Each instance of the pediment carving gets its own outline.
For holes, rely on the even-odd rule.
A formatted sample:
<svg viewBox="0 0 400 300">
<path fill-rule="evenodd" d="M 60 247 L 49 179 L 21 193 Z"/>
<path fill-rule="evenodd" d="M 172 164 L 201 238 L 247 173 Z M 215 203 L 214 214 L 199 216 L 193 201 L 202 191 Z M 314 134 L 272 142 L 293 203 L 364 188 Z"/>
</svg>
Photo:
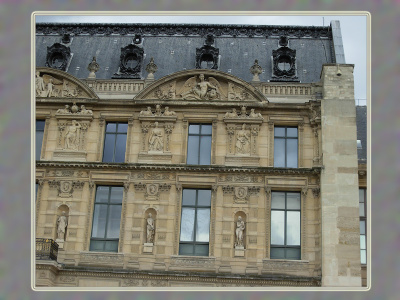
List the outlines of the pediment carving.
<svg viewBox="0 0 400 300">
<path fill-rule="evenodd" d="M 181 71 L 162 78 L 150 85 L 136 96 L 134 100 L 145 100 L 149 99 L 166 100 L 213 101 L 240 101 L 263 102 L 268 101 L 265 96 L 248 83 L 230 74 L 218 71 L 210 70 L 192 70 L 188 71 Z"/>
<path fill-rule="evenodd" d="M 78 99 L 85 98 L 93 98 L 98 99 L 98 96 L 84 83 L 78 79 L 63 71 L 50 68 L 43 67 L 39 68 L 36 68 L 35 77 L 35 93 L 36 97 L 53 98 L 74 98 Z"/>
</svg>

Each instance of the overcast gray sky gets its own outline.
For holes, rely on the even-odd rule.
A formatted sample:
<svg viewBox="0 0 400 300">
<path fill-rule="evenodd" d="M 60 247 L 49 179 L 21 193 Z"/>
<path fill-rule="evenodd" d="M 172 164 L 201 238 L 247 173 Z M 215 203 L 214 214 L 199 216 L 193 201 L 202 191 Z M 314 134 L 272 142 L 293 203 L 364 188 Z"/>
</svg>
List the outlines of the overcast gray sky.
<svg viewBox="0 0 400 300">
<path fill-rule="evenodd" d="M 339 20 L 340 22 L 346 62 L 355 65 L 354 73 L 355 81 L 355 99 L 361 99 L 358 104 L 365 105 L 367 96 L 367 16 L 360 13 L 355 13 L 347 12 L 342 16 L 339 11 L 332 14 L 313 12 L 306 15 L 299 15 L 295 12 L 289 13 L 285 12 L 280 13 L 276 12 L 272 13 L 238 12 L 220 13 L 212 15 L 208 12 L 201 13 L 197 12 L 176 12 L 172 13 L 164 12 L 157 13 L 153 12 L 140 12 L 141 15 L 124 13 L 124 14 L 117 13 L 89 12 L 74 13 L 74 15 L 68 15 L 68 13 L 46 12 L 38 12 L 34 14 L 36 23 L 51 23 L 55 22 L 60 23 L 165 23 L 210 24 L 236 24 L 259 25 L 288 25 L 311 26 L 328 26 L 331 20 Z"/>
</svg>

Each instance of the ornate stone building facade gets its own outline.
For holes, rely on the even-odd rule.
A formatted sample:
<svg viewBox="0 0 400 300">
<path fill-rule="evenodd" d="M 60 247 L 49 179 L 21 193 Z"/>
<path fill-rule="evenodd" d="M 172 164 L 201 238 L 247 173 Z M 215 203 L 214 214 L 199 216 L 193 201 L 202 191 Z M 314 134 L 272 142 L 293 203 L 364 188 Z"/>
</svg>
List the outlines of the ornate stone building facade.
<svg viewBox="0 0 400 300">
<path fill-rule="evenodd" d="M 366 165 L 357 152 L 357 128 L 352 65 L 345 64 L 338 21 L 327 27 L 200 25 L 143 25 L 41 24 L 36 27 L 36 70 L 35 74 L 36 112 L 36 178 L 37 192 L 35 202 L 36 272 L 35 287 L 264 287 L 279 286 L 304 287 L 361 286 L 363 257 L 367 250 L 360 243 L 360 187 L 366 188 Z"/>
</svg>

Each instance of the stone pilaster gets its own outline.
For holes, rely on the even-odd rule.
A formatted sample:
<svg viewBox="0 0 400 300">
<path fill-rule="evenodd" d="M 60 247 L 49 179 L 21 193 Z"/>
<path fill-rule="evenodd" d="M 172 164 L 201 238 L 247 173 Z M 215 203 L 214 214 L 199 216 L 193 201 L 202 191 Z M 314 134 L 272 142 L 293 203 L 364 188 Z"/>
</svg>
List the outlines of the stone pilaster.
<svg viewBox="0 0 400 300">
<path fill-rule="evenodd" d="M 324 169 L 321 174 L 321 186 L 322 238 L 322 286 L 361 286 L 361 276 L 359 239 L 358 178 L 358 168 L 356 138 L 356 113 L 354 97 L 353 65 L 345 64 L 325 64 L 321 76 L 324 97 L 321 102 L 321 123 L 322 153 Z"/>
</svg>

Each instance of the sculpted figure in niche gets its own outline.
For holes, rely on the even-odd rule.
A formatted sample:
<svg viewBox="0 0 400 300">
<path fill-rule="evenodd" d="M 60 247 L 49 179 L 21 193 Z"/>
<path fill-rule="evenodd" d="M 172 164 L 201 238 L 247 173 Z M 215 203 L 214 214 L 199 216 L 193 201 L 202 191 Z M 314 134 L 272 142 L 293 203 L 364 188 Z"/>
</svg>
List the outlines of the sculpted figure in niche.
<svg viewBox="0 0 400 300">
<path fill-rule="evenodd" d="M 159 128 L 158 127 L 158 122 L 155 122 L 155 126 L 150 133 L 149 140 L 149 150 L 152 151 L 163 151 L 163 130 Z"/>
<path fill-rule="evenodd" d="M 170 116 L 175 115 L 177 114 L 173 111 L 169 111 L 169 107 L 165 107 L 164 116 Z"/>
<path fill-rule="evenodd" d="M 142 110 L 140 113 L 140 115 L 145 116 L 152 116 L 153 114 L 151 110 L 151 107 L 147 107 L 147 110 Z"/>
<path fill-rule="evenodd" d="M 76 150 L 78 150 L 79 142 L 79 135 L 81 127 L 81 125 L 75 120 L 73 120 L 71 125 L 67 127 L 67 130 L 65 136 L 65 149 Z"/>
<path fill-rule="evenodd" d="M 56 113 L 61 114 L 69 114 L 71 113 L 69 105 L 65 105 L 65 107 L 61 109 L 58 109 Z"/>
<path fill-rule="evenodd" d="M 245 228 L 245 224 L 241 217 L 242 216 L 239 216 L 236 223 L 236 236 L 235 247 L 243 247 L 243 232 Z"/>
<path fill-rule="evenodd" d="M 246 124 L 242 124 L 242 129 L 238 131 L 237 135 L 236 148 L 236 152 L 239 154 L 248 154 L 250 151 L 250 138 L 249 134 L 245 129 Z"/>
<path fill-rule="evenodd" d="M 58 239 L 63 240 L 64 240 L 66 229 L 66 228 L 68 224 L 67 217 L 65 216 L 65 212 L 63 211 L 61 216 L 58 217 L 57 222 L 57 229 Z"/>
<path fill-rule="evenodd" d="M 196 76 L 187 80 L 184 85 L 184 89 L 189 87 L 189 90 L 182 92 L 181 95 L 184 99 L 193 100 L 208 100 L 219 99 L 220 95 L 218 87 L 219 83 L 215 78 L 210 77 L 209 82 L 205 80 L 203 73 L 199 75 L 200 82 L 197 82 Z"/>
<path fill-rule="evenodd" d="M 154 224 L 154 220 L 151 213 L 148 214 L 147 223 L 147 243 L 153 243 L 154 241 L 154 235 L 155 229 Z"/>
<path fill-rule="evenodd" d="M 36 85 L 36 96 L 42 96 L 42 93 L 45 89 L 45 85 L 44 81 L 42 77 L 40 77 L 40 73 L 38 70 L 36 73 L 36 77 L 35 81 Z"/>
</svg>

